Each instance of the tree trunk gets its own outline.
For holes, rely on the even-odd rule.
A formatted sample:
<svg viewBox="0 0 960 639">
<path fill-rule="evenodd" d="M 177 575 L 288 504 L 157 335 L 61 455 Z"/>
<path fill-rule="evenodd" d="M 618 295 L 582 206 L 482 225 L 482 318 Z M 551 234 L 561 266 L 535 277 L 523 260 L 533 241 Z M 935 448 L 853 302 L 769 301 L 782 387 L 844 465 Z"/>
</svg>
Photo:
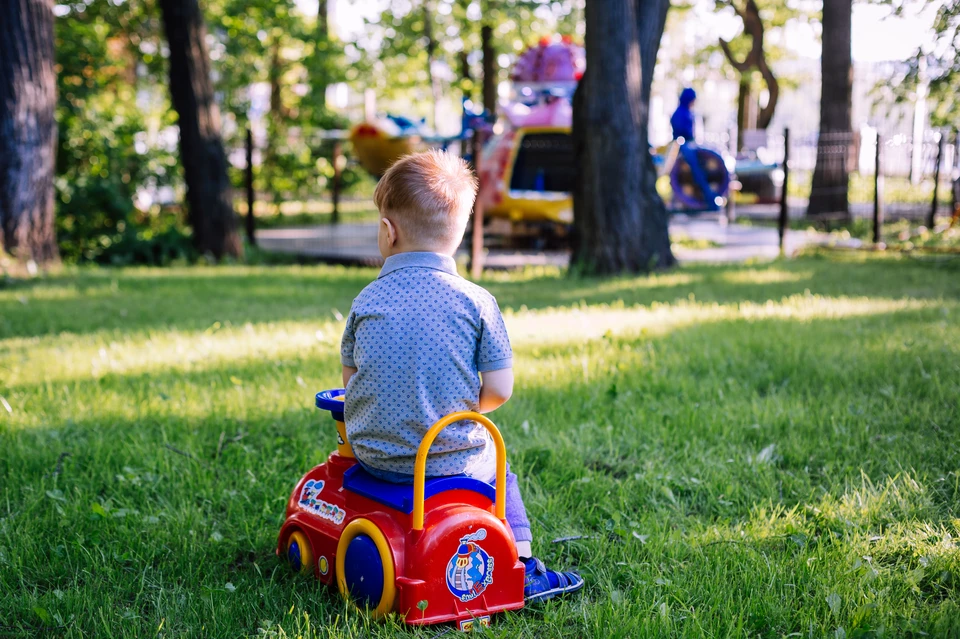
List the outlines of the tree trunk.
<svg viewBox="0 0 960 639">
<path fill-rule="evenodd" d="M 424 2 L 423 8 L 424 30 L 424 34 L 427 40 L 427 72 L 431 91 L 432 105 L 432 124 L 435 132 L 437 130 L 439 115 L 439 103 L 442 98 L 442 89 L 439 79 L 434 73 L 434 64 L 437 42 L 433 34 L 433 12 L 429 2 Z"/>
<path fill-rule="evenodd" d="M 747 0 L 742 9 L 731 0 L 727 3 L 743 21 L 744 35 L 751 37 L 751 48 L 742 61 L 736 59 L 728 41 L 721 38 L 719 44 L 728 61 L 740 75 L 737 122 L 738 136 L 738 150 L 743 148 L 744 132 L 755 128 L 764 130 L 768 128 L 775 111 L 779 95 L 779 83 L 767 63 L 764 48 L 764 27 L 759 8 L 754 0 Z M 752 75 L 754 69 L 758 70 L 767 86 L 769 99 L 765 107 L 759 109 L 759 104 L 752 96 Z"/>
<path fill-rule="evenodd" d="M 319 0 L 318 4 L 317 27 L 317 38 L 325 40 L 329 38 L 329 25 L 328 2 L 327 0 Z"/>
<path fill-rule="evenodd" d="M 491 25 L 483 24 L 480 31 L 481 40 L 483 81 L 482 96 L 484 109 L 490 114 L 496 113 L 497 101 L 497 69 L 496 52 L 493 42 L 493 30 Z"/>
<path fill-rule="evenodd" d="M 852 12 L 852 0 L 832 0 L 824 3 L 822 24 L 823 28 L 822 36 L 820 122 L 817 157 L 807 215 L 849 219 L 848 191 L 849 181 L 847 163 L 853 140 L 851 128 L 852 90 L 852 60 L 851 56 Z"/>
<path fill-rule="evenodd" d="M 57 129 L 55 120 L 56 80 L 54 69 L 54 21 L 52 0 L 3 0 L 0 4 L 0 229 L 0 248 L 25 261 L 30 260 L 42 264 L 59 260 L 54 223 L 54 181 Z"/>
<path fill-rule="evenodd" d="M 648 148 L 648 118 L 650 83 L 669 0 L 591 0 L 586 7 L 586 45 L 587 68 L 574 97 L 573 141 L 580 167 L 574 190 L 574 230 L 572 264 L 581 271 L 602 274 L 626 272 L 644 272 L 674 264 L 667 228 L 667 211 L 656 190 L 656 172 Z"/>
<path fill-rule="evenodd" d="M 208 253 L 219 259 L 227 255 L 241 257 L 243 249 L 231 200 L 231 187 L 227 174 L 227 164 L 220 133 L 220 118 L 210 77 L 209 56 L 205 41 L 206 28 L 196 0 L 160 0 L 164 26 L 170 52 L 170 88 L 173 105 L 177 112 L 180 132 L 180 154 L 186 179 L 190 222 L 196 247 L 203 253 Z"/>
<path fill-rule="evenodd" d="M 752 96 L 750 80 L 750 73 L 741 74 L 739 85 L 737 108 L 737 114 L 738 150 L 744 149 L 744 144 L 745 132 L 755 127 L 752 117 Z"/>
<path fill-rule="evenodd" d="M 324 55 L 329 55 L 329 47 L 330 41 L 328 4 L 327 0 L 319 0 L 318 6 L 317 23 L 315 45 L 319 51 L 321 48 Z M 312 90 L 315 96 L 315 100 L 316 106 L 322 110 L 326 107 L 326 91 L 328 84 L 326 64 L 324 65 L 323 72 L 319 78 L 312 78 Z"/>
<path fill-rule="evenodd" d="M 458 55 L 458 59 L 460 68 L 461 84 L 463 88 L 463 98 L 472 101 L 473 97 L 473 80 L 467 51 L 461 51 Z"/>
<path fill-rule="evenodd" d="M 271 48 L 268 76 L 270 90 L 269 99 L 269 110 L 266 116 L 266 135 L 262 168 L 263 190 L 268 193 L 276 215 L 280 215 L 281 194 L 276 186 L 276 175 L 283 170 L 279 166 L 279 141 L 285 134 L 285 123 L 286 113 L 283 105 L 281 91 L 282 62 L 280 56 L 280 39 L 275 39 Z"/>
</svg>

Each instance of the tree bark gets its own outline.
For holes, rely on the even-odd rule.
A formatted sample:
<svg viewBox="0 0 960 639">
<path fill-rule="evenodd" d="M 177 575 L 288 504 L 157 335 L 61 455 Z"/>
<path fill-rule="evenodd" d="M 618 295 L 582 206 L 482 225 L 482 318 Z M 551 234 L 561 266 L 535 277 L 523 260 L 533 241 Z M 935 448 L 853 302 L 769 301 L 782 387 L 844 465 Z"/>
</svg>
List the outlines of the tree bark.
<svg viewBox="0 0 960 639">
<path fill-rule="evenodd" d="M 318 49 L 322 48 L 324 55 L 329 55 L 330 34 L 329 29 L 329 13 L 327 0 L 319 0 L 318 8 L 316 34 L 315 41 L 315 45 Z M 321 109 L 326 108 L 326 91 L 328 84 L 326 67 L 325 65 L 321 78 L 313 78 L 312 89 L 314 92 L 317 106 Z"/>
<path fill-rule="evenodd" d="M 848 189 L 849 181 L 847 162 L 853 142 L 851 127 L 852 89 L 852 63 L 851 48 L 852 26 L 852 0 L 831 0 L 823 5 L 822 32 L 820 127 L 817 157 L 807 215 L 849 219 Z"/>
<path fill-rule="evenodd" d="M 202 253 L 208 253 L 218 260 L 227 255 L 241 258 L 243 249 L 231 200 L 231 187 L 227 174 L 227 163 L 221 138 L 219 109 L 215 101 L 206 42 L 206 28 L 196 0 L 160 0 L 164 26 L 170 52 L 170 88 L 173 105 L 177 112 L 180 132 L 180 153 L 185 175 L 189 208 L 189 221 L 192 227 L 195 246 Z"/>
<path fill-rule="evenodd" d="M 288 115 L 282 100 L 282 86 L 281 82 L 283 71 L 280 49 L 281 45 L 279 39 L 275 39 L 271 47 L 268 77 L 270 90 L 269 105 L 269 110 L 266 117 L 266 135 L 262 168 L 261 172 L 264 192 L 268 193 L 270 200 L 274 207 L 276 215 L 280 216 L 281 195 L 276 185 L 277 174 L 282 171 L 279 160 L 279 141 L 285 134 L 285 121 Z"/>
<path fill-rule="evenodd" d="M 752 114 L 752 94 L 749 74 L 741 74 L 739 85 L 737 108 L 737 135 L 738 133 L 737 147 L 738 151 L 744 148 L 745 134 L 746 131 L 754 128 L 755 124 Z"/>
<path fill-rule="evenodd" d="M 496 113 L 497 101 L 497 69 L 496 52 L 493 42 L 493 30 L 491 25 L 483 24 L 480 31 L 481 40 L 482 62 L 483 79 L 482 96 L 484 109 L 491 114 Z"/>
<path fill-rule="evenodd" d="M 54 226 L 54 182 L 57 130 L 55 118 L 56 80 L 54 69 L 54 21 L 52 0 L 3 0 L 0 4 L 0 229 L 0 248 L 25 261 L 30 260 L 42 264 L 59 261 Z"/>
<path fill-rule="evenodd" d="M 439 117 L 439 103 L 442 98 L 442 89 L 440 85 L 439 78 L 435 77 L 434 70 L 434 59 L 437 46 L 437 42 L 433 34 L 433 13 L 432 8 L 428 2 L 424 2 L 422 9 L 424 22 L 424 34 L 427 40 L 427 68 L 428 78 L 431 90 L 432 106 L 432 124 L 435 132 L 437 128 Z"/>
<path fill-rule="evenodd" d="M 656 171 L 648 149 L 648 117 L 650 89 L 656 56 L 665 21 L 669 0 L 591 0 L 586 7 L 586 72 L 574 96 L 573 140 L 580 167 L 574 191 L 574 227 L 572 264 L 581 271 L 602 274 L 644 272 L 674 264 L 667 228 L 667 211 L 656 190 Z"/>
<path fill-rule="evenodd" d="M 779 83 L 766 61 L 764 46 L 764 27 L 758 6 L 754 0 L 747 0 L 742 10 L 731 0 L 728 4 L 742 20 L 744 27 L 744 34 L 751 37 L 751 48 L 742 61 L 737 60 L 727 41 L 720 39 L 720 46 L 728 61 L 740 75 L 740 82 L 738 100 L 738 149 L 743 147 L 743 132 L 755 127 L 764 130 L 768 128 L 774 114 L 779 96 Z M 751 76 L 753 69 L 759 70 L 767 86 L 769 98 L 766 106 L 756 112 L 758 105 L 753 102 Z"/>
<path fill-rule="evenodd" d="M 329 38 L 329 21 L 328 0 L 319 0 L 318 4 L 317 27 L 317 35 L 318 39 L 325 39 Z"/>
</svg>

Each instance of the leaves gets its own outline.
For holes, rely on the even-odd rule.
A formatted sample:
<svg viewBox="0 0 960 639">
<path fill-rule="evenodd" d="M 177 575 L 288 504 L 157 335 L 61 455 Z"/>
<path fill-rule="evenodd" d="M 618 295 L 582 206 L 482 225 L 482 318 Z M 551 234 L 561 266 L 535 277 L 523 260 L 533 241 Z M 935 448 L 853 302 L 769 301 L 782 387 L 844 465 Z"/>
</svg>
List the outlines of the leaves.
<svg viewBox="0 0 960 639">
<path fill-rule="evenodd" d="M 771 444 L 761 450 L 757 455 L 755 459 L 756 463 L 761 464 L 765 464 L 772 463 L 774 459 L 774 453 L 776 446 L 775 444 Z"/>
<path fill-rule="evenodd" d="M 839 615 L 841 604 L 842 603 L 841 598 L 837 593 L 833 592 L 826 597 L 826 601 L 830 609 L 832 614 L 835 616 Z"/>
<path fill-rule="evenodd" d="M 54 620 L 48 611 L 42 607 L 38 606 L 34 606 L 32 609 L 33 611 L 41 621 L 45 625 L 52 625 Z"/>
</svg>

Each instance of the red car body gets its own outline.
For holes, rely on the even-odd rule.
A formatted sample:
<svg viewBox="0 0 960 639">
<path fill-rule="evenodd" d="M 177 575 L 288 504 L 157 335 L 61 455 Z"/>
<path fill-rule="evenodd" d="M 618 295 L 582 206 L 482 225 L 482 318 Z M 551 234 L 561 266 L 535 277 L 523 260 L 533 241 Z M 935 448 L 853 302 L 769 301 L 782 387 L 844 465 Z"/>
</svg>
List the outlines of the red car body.
<svg viewBox="0 0 960 639">
<path fill-rule="evenodd" d="M 524 565 L 519 561 L 512 532 L 503 518 L 502 495 L 491 485 L 464 476 L 444 477 L 422 481 L 422 510 L 418 508 L 417 486 L 388 483 L 371 476 L 356 461 L 344 433 L 342 411 L 342 390 L 318 393 L 317 406 L 333 411 L 340 433 L 340 446 L 322 463 L 302 477 L 291 494 L 278 540 L 277 554 L 286 558 L 295 570 L 312 573 L 325 584 L 333 585 L 360 605 L 366 605 L 378 616 L 398 612 L 409 625 L 458 622 L 465 630 L 475 623 L 488 624 L 490 614 L 523 607 Z M 450 423 L 466 417 L 497 429 L 483 415 L 458 413 L 438 422 L 421 444 L 424 459 L 435 434 Z M 503 448 L 498 431 L 494 439 Z"/>
</svg>

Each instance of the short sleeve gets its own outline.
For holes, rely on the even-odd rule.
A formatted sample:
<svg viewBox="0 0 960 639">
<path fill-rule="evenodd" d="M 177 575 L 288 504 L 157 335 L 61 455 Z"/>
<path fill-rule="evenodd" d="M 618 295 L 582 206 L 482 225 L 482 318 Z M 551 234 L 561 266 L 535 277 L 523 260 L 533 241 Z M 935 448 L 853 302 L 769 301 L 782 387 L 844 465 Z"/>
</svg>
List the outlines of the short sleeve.
<svg viewBox="0 0 960 639">
<path fill-rule="evenodd" d="M 355 336 L 354 327 L 356 314 L 352 308 L 348 316 L 341 342 L 340 352 L 342 365 L 352 367 L 356 367 L 354 356 Z"/>
<path fill-rule="evenodd" d="M 512 368 L 512 351 L 509 339 L 500 310 L 495 299 L 491 296 L 480 306 L 481 320 L 481 331 L 477 356 L 477 369 L 480 373 Z"/>
</svg>

